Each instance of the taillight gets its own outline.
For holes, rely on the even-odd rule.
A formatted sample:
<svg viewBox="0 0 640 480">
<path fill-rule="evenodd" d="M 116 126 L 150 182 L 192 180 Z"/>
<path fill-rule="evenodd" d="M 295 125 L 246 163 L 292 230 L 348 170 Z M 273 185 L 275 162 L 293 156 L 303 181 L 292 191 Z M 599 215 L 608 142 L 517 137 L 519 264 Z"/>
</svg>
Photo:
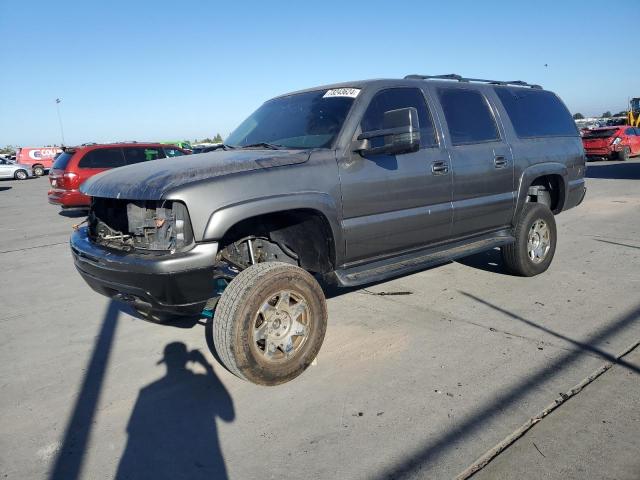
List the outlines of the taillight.
<svg viewBox="0 0 640 480">
<path fill-rule="evenodd" d="M 77 188 L 78 181 L 79 177 L 77 173 L 71 172 L 65 172 L 62 177 L 63 181 L 61 186 L 65 187 L 70 189 Z"/>
</svg>

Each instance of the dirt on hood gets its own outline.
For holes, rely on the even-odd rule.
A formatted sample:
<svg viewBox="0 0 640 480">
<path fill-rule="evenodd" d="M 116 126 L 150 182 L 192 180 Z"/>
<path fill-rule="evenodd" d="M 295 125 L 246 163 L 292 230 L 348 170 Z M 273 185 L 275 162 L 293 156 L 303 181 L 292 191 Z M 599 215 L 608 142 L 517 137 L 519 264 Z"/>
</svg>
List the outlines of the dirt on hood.
<svg viewBox="0 0 640 480">
<path fill-rule="evenodd" d="M 215 151 L 206 153 L 161 159 L 118 168 L 101 173 L 92 177 L 83 184 L 80 189 L 83 193 L 95 197 L 138 200 L 161 200 L 169 191 L 188 184 L 226 175 L 255 170 L 302 163 L 306 162 L 310 155 L 309 151 L 291 150 L 261 150 L 247 149 L 243 150 Z"/>
</svg>

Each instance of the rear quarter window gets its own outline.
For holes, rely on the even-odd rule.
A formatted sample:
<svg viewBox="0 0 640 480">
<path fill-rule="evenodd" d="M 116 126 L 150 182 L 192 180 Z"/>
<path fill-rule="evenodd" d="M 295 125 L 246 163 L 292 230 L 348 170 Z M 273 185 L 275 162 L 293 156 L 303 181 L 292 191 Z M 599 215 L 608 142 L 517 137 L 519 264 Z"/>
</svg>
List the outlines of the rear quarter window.
<svg viewBox="0 0 640 480">
<path fill-rule="evenodd" d="M 578 132 L 575 123 L 567 109 L 557 96 L 551 92 L 542 90 L 533 89 L 502 87 L 495 87 L 496 93 L 503 105 L 518 137 L 523 138 L 554 136 L 577 136 Z"/>
<path fill-rule="evenodd" d="M 121 148 L 98 148 L 100 149 L 95 149 L 88 152 L 83 156 L 78 165 L 81 168 L 113 168 L 123 166 L 125 163 L 123 154 Z"/>
<path fill-rule="evenodd" d="M 75 152 L 63 152 L 58 156 L 53 164 L 52 169 L 54 169 L 65 170 L 67 167 L 70 160 Z"/>
</svg>

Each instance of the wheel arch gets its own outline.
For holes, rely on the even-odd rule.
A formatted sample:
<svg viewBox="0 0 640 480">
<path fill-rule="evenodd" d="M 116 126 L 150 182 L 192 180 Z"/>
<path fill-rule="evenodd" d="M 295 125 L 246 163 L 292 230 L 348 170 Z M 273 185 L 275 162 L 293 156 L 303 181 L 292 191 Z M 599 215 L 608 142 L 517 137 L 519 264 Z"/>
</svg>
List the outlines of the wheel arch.
<svg viewBox="0 0 640 480">
<path fill-rule="evenodd" d="M 568 190 L 568 170 L 565 164 L 551 162 L 533 165 L 524 170 L 521 175 L 519 181 L 515 213 L 513 221 L 515 223 L 524 205 L 527 201 L 530 187 L 535 186 L 543 186 L 547 188 L 551 187 L 553 193 L 551 209 L 554 214 L 560 213 L 564 207 Z"/>
<path fill-rule="evenodd" d="M 286 242 L 300 257 L 301 265 L 305 268 L 314 271 L 322 270 L 327 271 L 338 265 L 343 254 L 343 242 L 339 224 L 337 207 L 329 195 L 315 192 L 285 195 L 257 199 L 223 207 L 215 211 L 210 217 L 205 228 L 203 240 L 214 240 L 223 243 L 231 239 L 248 233 L 255 229 L 271 229 L 278 240 Z M 305 248 L 301 249 L 303 243 Z"/>
</svg>

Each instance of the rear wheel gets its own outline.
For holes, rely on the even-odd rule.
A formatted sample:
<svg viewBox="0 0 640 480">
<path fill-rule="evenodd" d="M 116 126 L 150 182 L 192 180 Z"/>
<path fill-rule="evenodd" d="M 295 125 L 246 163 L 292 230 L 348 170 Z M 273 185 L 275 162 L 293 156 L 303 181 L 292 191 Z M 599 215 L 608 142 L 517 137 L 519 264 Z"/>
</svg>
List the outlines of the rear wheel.
<svg viewBox="0 0 640 480">
<path fill-rule="evenodd" d="M 28 178 L 28 173 L 24 170 L 19 170 L 14 173 L 14 178 L 18 180 L 24 180 Z"/>
<path fill-rule="evenodd" d="M 44 168 L 41 166 L 39 165 L 37 165 L 33 167 L 33 171 L 34 175 L 38 176 L 43 176 L 45 172 Z"/>
<path fill-rule="evenodd" d="M 626 161 L 629 160 L 631 154 L 630 147 L 626 146 L 618 153 L 618 159 L 622 161 Z"/>
<path fill-rule="evenodd" d="M 501 248 L 503 260 L 507 271 L 513 274 L 523 276 L 534 276 L 546 271 L 551 263 L 556 249 L 557 231 L 554 216 L 547 206 L 537 203 L 526 203 L 523 208 L 517 225 L 515 229 L 515 236 L 516 240 L 513 244 L 507 245 Z"/>
<path fill-rule="evenodd" d="M 323 292 L 316 280 L 306 271 L 296 266 L 280 262 L 266 262 L 250 266 L 235 277 L 225 289 L 217 305 L 213 322 L 214 345 L 221 360 L 230 371 L 239 377 L 257 384 L 276 385 L 289 381 L 301 374 L 317 356 L 324 338 L 327 322 L 326 304 Z"/>
</svg>

